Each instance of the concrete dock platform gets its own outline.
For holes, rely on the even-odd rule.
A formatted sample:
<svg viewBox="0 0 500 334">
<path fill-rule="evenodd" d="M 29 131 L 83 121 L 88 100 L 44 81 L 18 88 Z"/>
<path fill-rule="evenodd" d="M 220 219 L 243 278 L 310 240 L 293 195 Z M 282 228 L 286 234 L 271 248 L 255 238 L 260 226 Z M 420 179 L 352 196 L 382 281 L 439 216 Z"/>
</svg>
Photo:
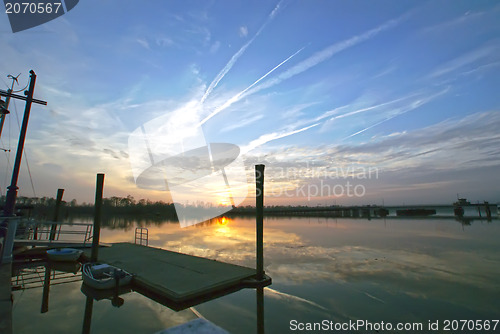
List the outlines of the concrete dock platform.
<svg viewBox="0 0 500 334">
<path fill-rule="evenodd" d="M 144 295 L 173 309 L 178 310 L 248 287 L 253 287 L 257 285 L 264 286 L 271 284 L 271 279 L 267 276 L 265 282 L 256 283 L 253 279 L 256 273 L 255 269 L 230 264 L 195 256 L 188 255 L 156 248 L 127 243 L 116 243 L 109 247 L 99 249 L 98 257 L 99 261 L 118 267 L 135 275 L 131 288 Z M 90 250 L 85 250 L 85 255 L 90 259 Z"/>
<path fill-rule="evenodd" d="M 11 334 L 12 332 L 12 308 L 11 285 L 11 264 L 10 263 L 6 264 L 0 264 L 0 333 Z"/>
</svg>

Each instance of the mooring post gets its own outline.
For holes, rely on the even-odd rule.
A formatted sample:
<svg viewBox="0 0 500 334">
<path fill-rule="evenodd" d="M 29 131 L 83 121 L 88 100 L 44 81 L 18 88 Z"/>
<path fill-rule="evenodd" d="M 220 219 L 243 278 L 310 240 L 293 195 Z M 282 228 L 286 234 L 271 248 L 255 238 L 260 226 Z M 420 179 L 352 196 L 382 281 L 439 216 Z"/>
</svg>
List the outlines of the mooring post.
<svg viewBox="0 0 500 334">
<path fill-rule="evenodd" d="M 98 257 L 98 251 L 100 234 L 101 218 L 101 214 L 103 194 L 104 174 L 97 174 L 96 186 L 95 205 L 95 210 L 93 232 L 93 237 L 91 255 L 91 262 L 96 262 Z"/>
<path fill-rule="evenodd" d="M 265 333 L 264 328 L 264 287 L 257 287 L 256 289 L 257 309 L 257 334 L 263 334 Z"/>
<path fill-rule="evenodd" d="M 64 191 L 64 189 L 58 189 L 57 194 L 55 210 L 54 215 L 53 222 L 58 222 L 59 218 L 59 213 L 63 195 Z M 50 237 L 49 235 L 49 240 L 55 240 L 55 237 L 57 228 L 57 224 L 53 224 L 51 228 Z"/>
<path fill-rule="evenodd" d="M 91 323 L 93 310 L 93 303 L 94 299 L 90 296 L 87 296 L 86 301 L 85 307 L 83 324 L 82 329 L 82 334 L 89 334 L 90 332 Z"/>
<path fill-rule="evenodd" d="M 485 208 L 486 214 L 488 220 L 491 220 L 492 216 L 491 211 L 489 204 L 489 202 L 488 201 L 484 201 Z"/>
<path fill-rule="evenodd" d="M 51 269 L 48 264 L 45 267 L 45 272 L 44 283 L 43 287 L 42 298 L 41 313 L 47 313 L 49 309 L 49 301 L 50 283 Z"/>
<path fill-rule="evenodd" d="M 263 213 L 264 191 L 264 170 L 265 166 L 261 164 L 255 166 L 256 184 L 256 259 L 257 265 L 256 272 L 257 270 L 256 276 L 257 280 L 263 280 L 264 278 L 263 239 Z"/>
</svg>

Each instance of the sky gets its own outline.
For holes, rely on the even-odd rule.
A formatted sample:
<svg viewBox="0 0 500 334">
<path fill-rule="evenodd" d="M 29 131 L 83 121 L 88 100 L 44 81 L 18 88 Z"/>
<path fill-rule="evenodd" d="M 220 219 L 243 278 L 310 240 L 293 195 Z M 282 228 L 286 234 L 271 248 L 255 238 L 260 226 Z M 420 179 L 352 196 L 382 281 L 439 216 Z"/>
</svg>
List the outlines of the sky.
<svg viewBox="0 0 500 334">
<path fill-rule="evenodd" d="M 254 164 L 265 164 L 266 205 L 400 204 L 453 203 L 458 194 L 473 201 L 500 202 L 500 97 L 500 4 L 496 1 L 329 1 L 325 0 L 235 1 L 85 0 L 61 17 L 31 29 L 12 34 L 6 13 L 0 14 L 0 39 L 2 46 L 0 84 L 5 91 L 12 83 L 6 76 L 21 74 L 17 91 L 28 83 L 30 68 L 37 73 L 35 97 L 49 102 L 47 106 L 32 105 L 25 149 L 31 178 L 24 158 L 19 181 L 19 196 L 55 196 L 58 188 L 65 188 L 64 199 L 93 203 L 96 173 L 106 173 L 104 196 L 128 196 L 169 202 L 227 204 L 224 193 L 238 191 L 238 203 L 254 204 Z M 175 170 L 163 170 L 164 177 L 150 176 L 147 188 L 139 180 L 145 170 L 172 163 L 175 156 L 214 143 L 223 143 L 230 152 L 224 164 L 230 183 L 183 179 Z M 19 100 L 10 104 L 0 144 L 12 152 L 0 152 L 0 188 L 3 196 L 9 181 L 24 104 Z M 182 180 L 183 193 L 176 192 L 173 180 Z M 234 176 L 241 176 L 236 186 L 233 181 Z"/>
</svg>

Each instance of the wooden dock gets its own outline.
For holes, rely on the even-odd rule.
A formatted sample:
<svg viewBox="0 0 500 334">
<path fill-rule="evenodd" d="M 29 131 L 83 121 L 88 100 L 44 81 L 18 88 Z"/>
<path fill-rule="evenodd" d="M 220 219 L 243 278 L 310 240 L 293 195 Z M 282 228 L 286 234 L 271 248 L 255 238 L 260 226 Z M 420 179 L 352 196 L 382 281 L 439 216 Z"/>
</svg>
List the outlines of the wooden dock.
<svg viewBox="0 0 500 334">
<path fill-rule="evenodd" d="M 128 243 L 115 243 L 110 247 L 100 248 L 98 261 L 118 267 L 135 275 L 132 284 L 132 289 L 154 300 L 175 310 L 181 310 L 196 304 L 222 296 L 248 287 L 265 286 L 271 284 L 271 279 L 266 276 L 264 280 L 260 282 L 255 281 L 256 269 L 249 268 L 208 259 L 155 248 Z M 85 250 L 85 256 L 90 259 L 90 250 Z"/>
<path fill-rule="evenodd" d="M 12 332 L 12 310 L 11 287 L 11 263 L 5 264 L 0 264 L 0 333 L 11 334 Z"/>
</svg>

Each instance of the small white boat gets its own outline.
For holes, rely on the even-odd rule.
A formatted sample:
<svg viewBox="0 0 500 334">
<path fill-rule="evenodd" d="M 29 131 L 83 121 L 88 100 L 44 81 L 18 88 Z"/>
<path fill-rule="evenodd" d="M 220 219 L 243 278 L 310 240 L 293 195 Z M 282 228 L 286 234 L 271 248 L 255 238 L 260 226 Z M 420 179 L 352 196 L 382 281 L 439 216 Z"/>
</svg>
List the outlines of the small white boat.
<svg viewBox="0 0 500 334">
<path fill-rule="evenodd" d="M 122 286 L 128 285 L 131 281 L 133 276 L 129 273 L 123 270 L 113 266 L 107 264 L 91 263 L 85 263 L 82 268 L 82 274 L 83 282 L 92 288 L 101 290 L 105 289 L 109 289 Z"/>
<path fill-rule="evenodd" d="M 83 251 L 78 249 L 70 248 L 60 248 L 55 249 L 51 249 L 46 251 L 48 259 L 52 261 L 76 261 L 81 255 Z"/>
</svg>

